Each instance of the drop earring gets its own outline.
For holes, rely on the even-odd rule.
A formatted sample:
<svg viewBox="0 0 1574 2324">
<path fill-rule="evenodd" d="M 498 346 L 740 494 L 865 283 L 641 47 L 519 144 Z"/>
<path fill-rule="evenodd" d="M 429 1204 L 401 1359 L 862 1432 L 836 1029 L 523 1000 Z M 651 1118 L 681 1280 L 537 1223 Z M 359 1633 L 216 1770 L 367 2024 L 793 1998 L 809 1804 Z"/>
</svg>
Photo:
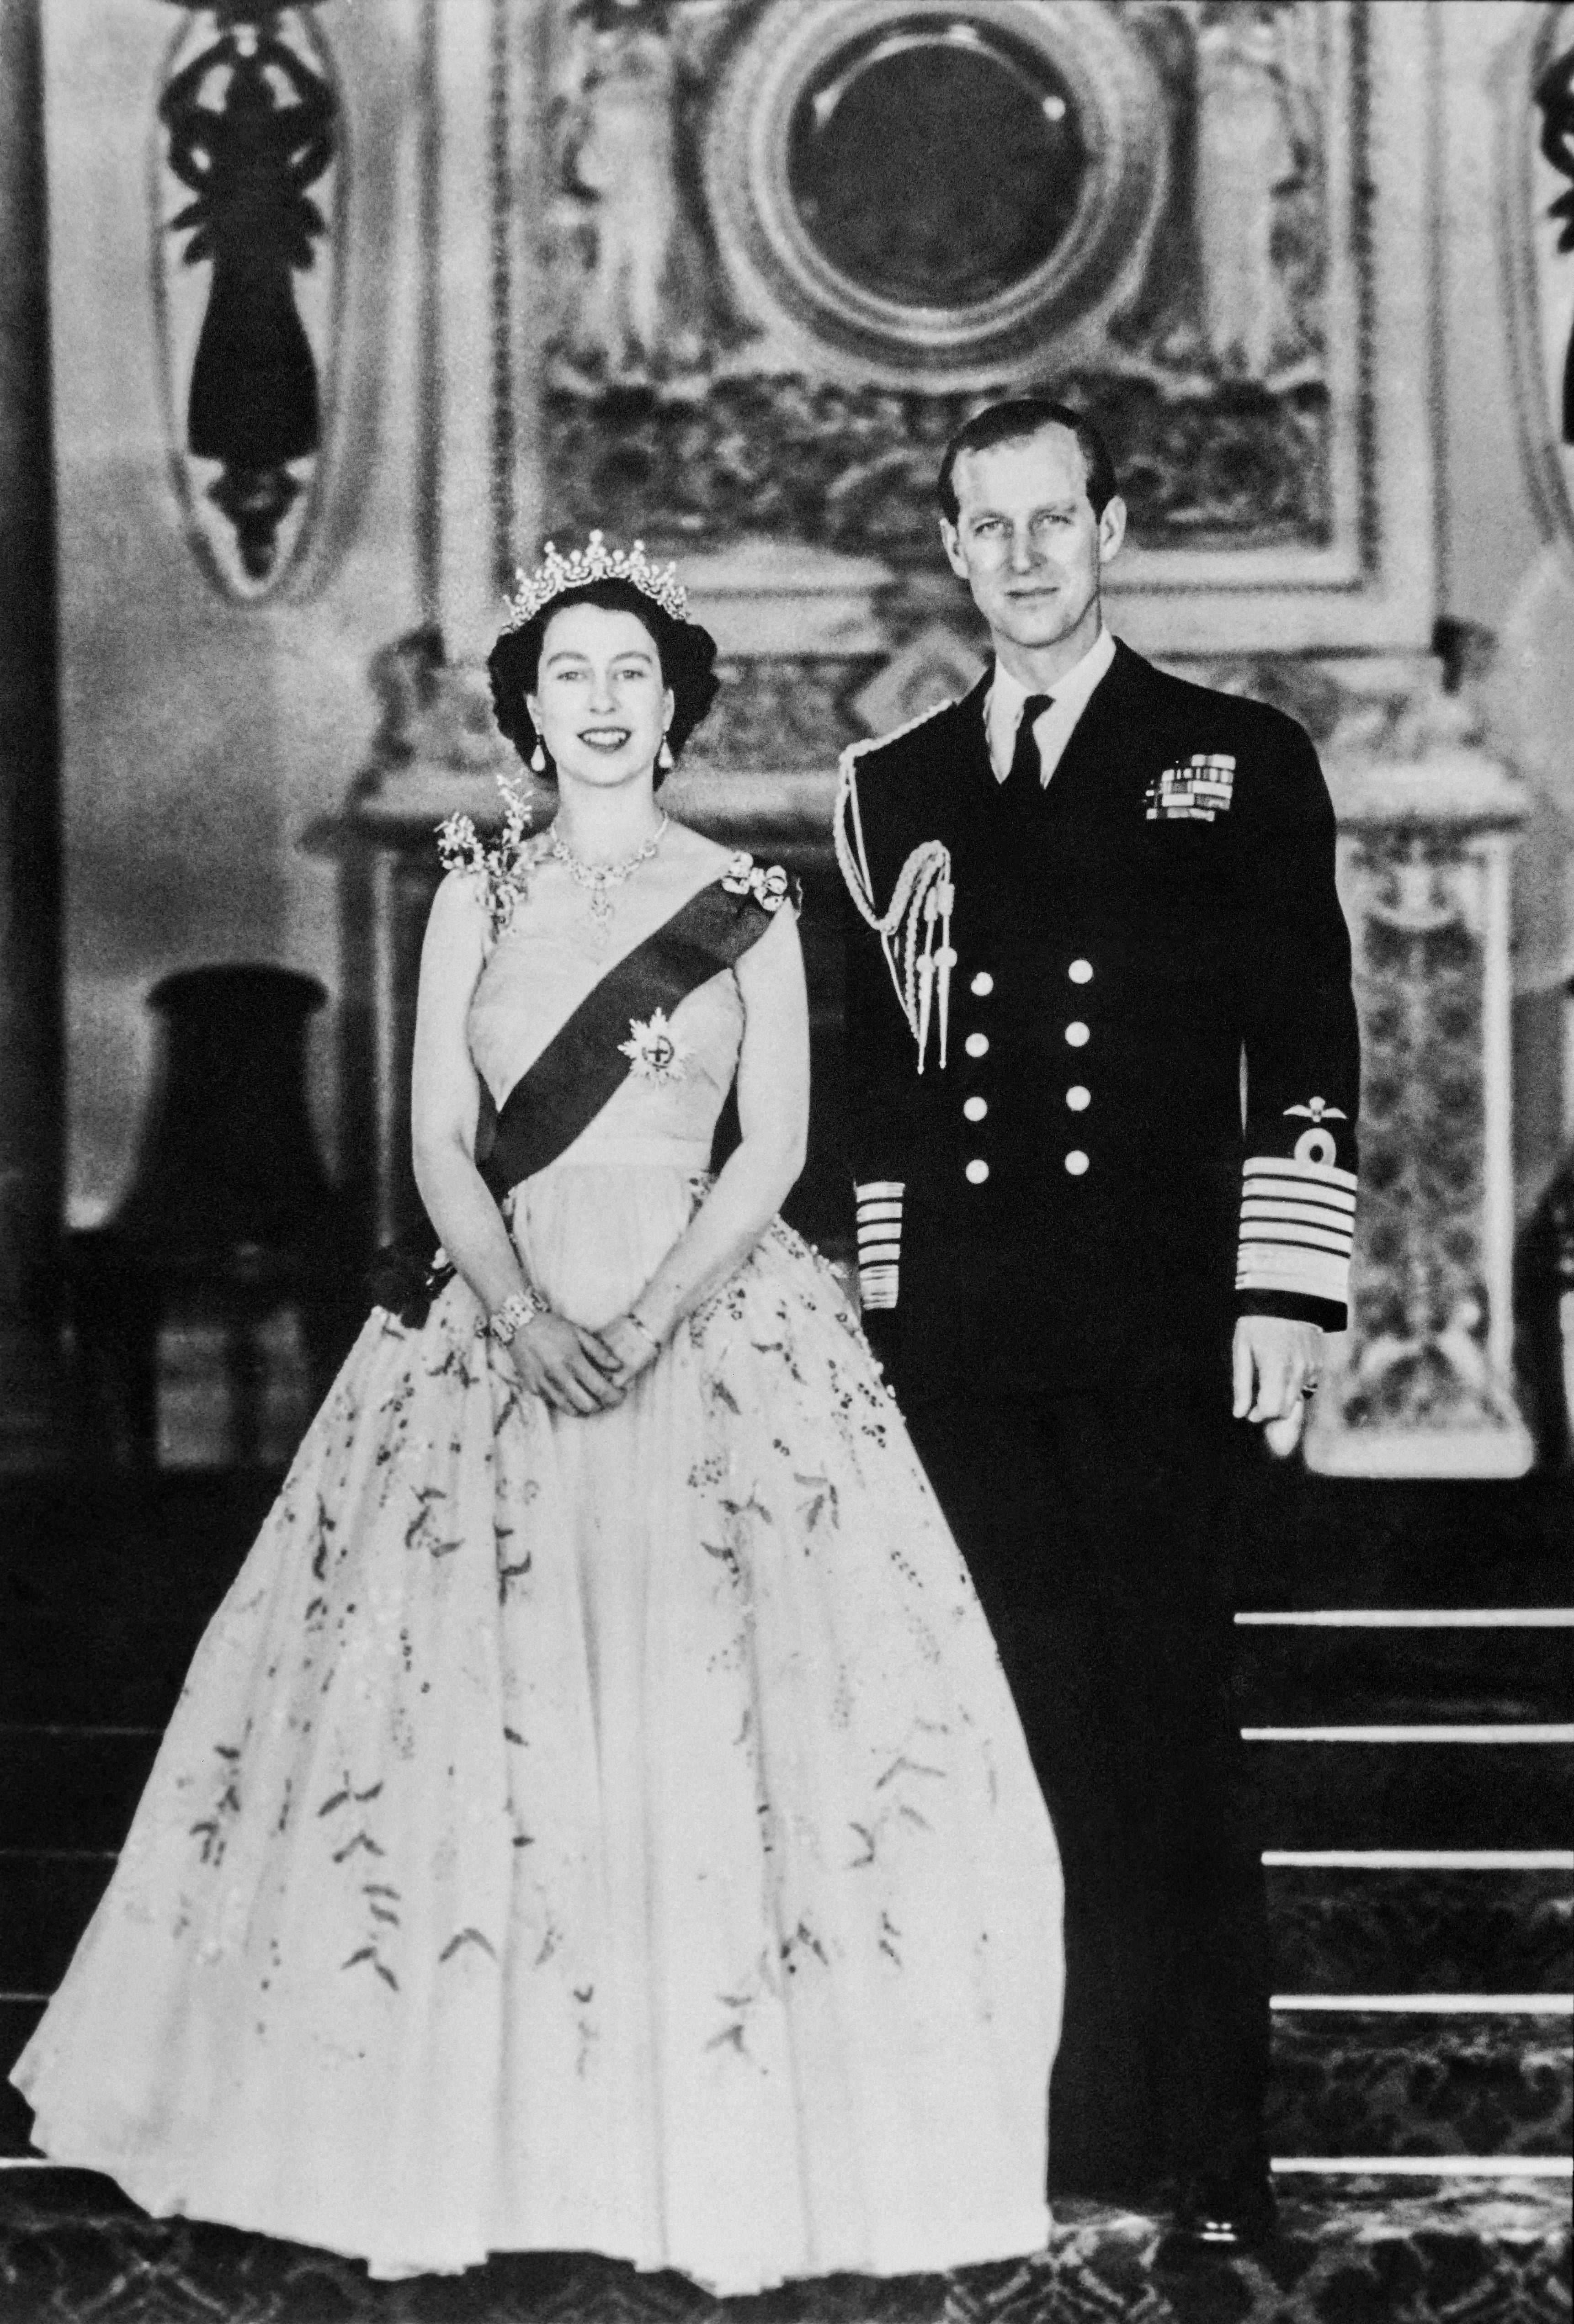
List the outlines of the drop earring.
<svg viewBox="0 0 1574 2324">
<path fill-rule="evenodd" d="M 528 763 L 532 770 L 538 775 L 545 772 L 546 761 L 543 745 L 538 737 Z"/>
<path fill-rule="evenodd" d="M 657 765 L 664 770 L 669 770 L 674 766 L 674 759 L 666 733 L 664 731 L 657 755 Z"/>
</svg>

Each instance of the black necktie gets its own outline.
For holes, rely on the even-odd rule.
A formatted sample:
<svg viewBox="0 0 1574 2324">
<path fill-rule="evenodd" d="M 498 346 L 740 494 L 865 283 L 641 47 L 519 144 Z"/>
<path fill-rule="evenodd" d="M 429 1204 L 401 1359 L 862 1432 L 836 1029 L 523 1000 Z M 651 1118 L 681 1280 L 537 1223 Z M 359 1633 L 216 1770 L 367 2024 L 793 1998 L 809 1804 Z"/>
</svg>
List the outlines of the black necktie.
<svg viewBox="0 0 1574 2324">
<path fill-rule="evenodd" d="M 1051 704 L 1054 696 L 1036 693 L 1025 699 L 1016 733 L 1013 758 L 1005 787 L 1020 798 L 1030 789 L 1035 791 L 1041 788 L 1042 766 L 1037 742 L 1033 731 L 1036 721 Z"/>
</svg>

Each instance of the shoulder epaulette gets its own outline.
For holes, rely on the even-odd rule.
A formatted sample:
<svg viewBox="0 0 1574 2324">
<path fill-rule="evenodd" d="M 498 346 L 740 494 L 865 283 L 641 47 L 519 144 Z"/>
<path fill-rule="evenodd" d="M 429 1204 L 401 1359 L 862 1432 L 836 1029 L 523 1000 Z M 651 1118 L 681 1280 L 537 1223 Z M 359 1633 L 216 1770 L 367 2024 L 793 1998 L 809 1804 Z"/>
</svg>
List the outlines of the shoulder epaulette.
<svg viewBox="0 0 1574 2324">
<path fill-rule="evenodd" d="M 941 840 L 922 841 L 907 857 L 897 876 L 887 908 L 882 912 L 874 895 L 856 783 L 859 758 L 895 742 L 956 705 L 951 699 L 931 706 L 887 734 L 866 738 L 848 745 L 840 755 L 832 835 L 839 869 L 856 908 L 880 941 L 896 994 L 918 1048 L 918 1072 L 923 1072 L 931 1010 L 938 979 L 939 1053 L 941 1068 L 946 1065 L 950 973 L 957 955 L 950 943 L 950 918 L 954 902 L 950 853 Z"/>
</svg>

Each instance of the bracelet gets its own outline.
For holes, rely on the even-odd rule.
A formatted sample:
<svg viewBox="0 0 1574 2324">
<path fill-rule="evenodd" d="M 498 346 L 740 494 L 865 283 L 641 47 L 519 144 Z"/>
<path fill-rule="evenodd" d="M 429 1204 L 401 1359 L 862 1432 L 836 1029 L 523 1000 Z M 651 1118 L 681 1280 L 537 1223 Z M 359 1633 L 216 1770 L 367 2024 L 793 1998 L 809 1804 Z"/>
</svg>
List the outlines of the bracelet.
<svg viewBox="0 0 1574 2324">
<path fill-rule="evenodd" d="M 510 1344 L 518 1332 L 538 1317 L 551 1313 L 549 1304 L 533 1289 L 528 1287 L 512 1294 L 498 1310 L 477 1321 L 476 1328 L 477 1337 L 490 1337 L 505 1347 Z"/>
<path fill-rule="evenodd" d="M 625 1319 L 648 1342 L 659 1354 L 662 1345 L 661 1341 L 632 1309 L 625 1312 Z"/>
</svg>

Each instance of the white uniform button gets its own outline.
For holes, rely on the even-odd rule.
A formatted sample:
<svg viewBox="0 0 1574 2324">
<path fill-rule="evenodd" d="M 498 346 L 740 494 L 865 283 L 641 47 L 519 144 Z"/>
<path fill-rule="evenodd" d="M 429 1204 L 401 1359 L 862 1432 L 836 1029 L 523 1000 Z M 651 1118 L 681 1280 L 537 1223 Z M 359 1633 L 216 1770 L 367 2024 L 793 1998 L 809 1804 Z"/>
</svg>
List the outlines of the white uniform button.
<svg viewBox="0 0 1574 2324">
<path fill-rule="evenodd" d="M 987 1101 L 981 1096 L 969 1096 L 964 1102 L 963 1111 L 966 1120 L 976 1122 L 983 1120 L 988 1112 Z"/>
<path fill-rule="evenodd" d="M 988 1052 L 990 1045 L 988 1037 L 981 1032 L 974 1032 L 967 1037 L 965 1047 L 966 1052 L 969 1056 L 977 1058 L 984 1056 Z"/>
<path fill-rule="evenodd" d="M 995 983 L 994 976 L 989 972 L 980 971 L 972 977 L 969 991 L 977 997 L 986 997 L 993 991 Z"/>
<path fill-rule="evenodd" d="M 1079 1112 L 1087 1109 L 1091 1102 L 1091 1092 L 1084 1085 L 1078 1084 L 1069 1088 L 1066 1093 L 1066 1104 L 1073 1111 Z"/>
<path fill-rule="evenodd" d="M 1067 1172 L 1073 1176 L 1080 1176 L 1088 1172 L 1089 1166 L 1089 1158 L 1087 1153 L 1079 1149 L 1073 1149 L 1064 1157 L 1064 1166 Z"/>
<path fill-rule="evenodd" d="M 1068 973 L 1069 981 L 1078 985 L 1084 985 L 1092 980 L 1094 973 L 1091 964 L 1085 958 L 1079 957 L 1070 964 Z"/>
<path fill-rule="evenodd" d="M 976 1185 L 983 1184 L 989 1177 L 989 1164 L 982 1158 L 975 1158 L 968 1162 L 965 1168 L 965 1175 L 968 1181 Z"/>
<path fill-rule="evenodd" d="M 1088 1026 L 1081 1020 L 1074 1020 L 1066 1026 L 1064 1037 L 1068 1045 L 1079 1048 L 1086 1045 L 1091 1037 Z"/>
</svg>

